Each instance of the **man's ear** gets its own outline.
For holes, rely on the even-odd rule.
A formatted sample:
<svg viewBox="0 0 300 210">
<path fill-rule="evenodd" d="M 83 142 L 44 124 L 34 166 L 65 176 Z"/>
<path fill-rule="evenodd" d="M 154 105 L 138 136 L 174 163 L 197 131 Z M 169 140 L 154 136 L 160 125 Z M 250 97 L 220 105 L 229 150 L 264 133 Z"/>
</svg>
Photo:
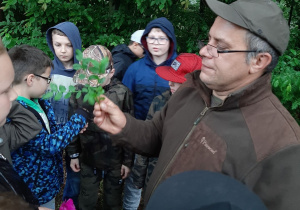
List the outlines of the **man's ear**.
<svg viewBox="0 0 300 210">
<path fill-rule="evenodd" d="M 25 81 L 28 86 L 32 86 L 33 84 L 33 80 L 35 76 L 33 75 L 35 74 L 30 74 L 25 77 Z"/>
<path fill-rule="evenodd" d="M 272 56 L 268 53 L 267 52 L 265 53 L 261 53 L 257 54 L 257 56 L 251 60 L 250 69 L 250 74 L 261 73 L 263 74 L 265 72 L 265 68 L 270 64 L 272 60 Z"/>
</svg>

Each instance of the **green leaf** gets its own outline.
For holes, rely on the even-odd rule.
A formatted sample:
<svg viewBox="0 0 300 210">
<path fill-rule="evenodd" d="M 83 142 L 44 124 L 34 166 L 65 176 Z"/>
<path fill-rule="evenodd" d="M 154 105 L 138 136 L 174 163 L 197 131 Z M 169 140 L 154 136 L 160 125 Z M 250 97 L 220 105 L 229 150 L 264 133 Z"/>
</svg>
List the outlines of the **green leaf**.
<svg viewBox="0 0 300 210">
<path fill-rule="evenodd" d="M 47 4 L 45 2 L 42 6 L 43 11 L 46 11 L 47 7 Z"/>
<path fill-rule="evenodd" d="M 76 88 L 74 86 L 70 85 L 68 89 L 69 89 L 69 92 L 75 92 L 76 90 Z"/>
<path fill-rule="evenodd" d="M 63 93 L 64 92 L 66 91 L 66 87 L 62 85 L 59 86 L 59 91 Z"/>
<path fill-rule="evenodd" d="M 88 68 L 89 60 L 90 59 L 84 58 L 82 60 L 82 69 L 85 70 Z"/>
<path fill-rule="evenodd" d="M 70 98 L 72 93 L 70 92 L 69 92 L 63 97 L 66 99 Z"/>
<path fill-rule="evenodd" d="M 2 40 L 2 41 L 4 45 L 4 46 L 8 48 L 7 46 L 11 43 L 12 39 L 12 38 L 9 34 L 5 34 L 5 35 Z"/>
<path fill-rule="evenodd" d="M 55 95 L 54 100 L 56 100 L 56 101 L 61 99 L 63 95 L 63 93 L 61 92 L 59 92 Z"/>
<path fill-rule="evenodd" d="M 89 97 L 89 94 L 86 94 L 84 97 L 83 102 L 87 102 Z"/>
<path fill-rule="evenodd" d="M 289 84 L 286 89 L 288 91 L 286 92 L 291 92 L 292 86 L 291 88 L 291 84 Z"/>
<path fill-rule="evenodd" d="M 82 69 L 82 66 L 79 64 L 74 64 L 73 67 L 73 69 L 78 70 Z"/>
<path fill-rule="evenodd" d="M 84 74 L 79 74 L 79 79 L 83 80 L 84 79 L 86 78 L 86 75 Z"/>
<path fill-rule="evenodd" d="M 86 14 L 87 19 L 91 22 L 93 22 L 93 18 L 91 16 L 87 15 Z"/>
<path fill-rule="evenodd" d="M 295 57 L 297 54 L 296 50 L 290 49 L 292 50 L 290 50 Z"/>
<path fill-rule="evenodd" d="M 90 63 L 91 62 L 93 66 L 94 67 L 99 68 L 100 66 L 100 62 L 99 62 L 95 60 L 91 59 Z"/>
<path fill-rule="evenodd" d="M 105 69 L 107 68 L 109 61 L 108 57 L 106 57 L 102 59 L 100 63 L 100 70 L 99 74 L 104 74 L 105 73 Z"/>
<path fill-rule="evenodd" d="M 95 100 L 93 96 L 89 96 L 88 98 L 88 102 L 90 105 L 94 105 L 95 104 Z"/>
<path fill-rule="evenodd" d="M 100 78 L 96 75 L 93 75 L 89 76 L 88 80 L 98 80 Z"/>
<path fill-rule="evenodd" d="M 276 80 L 274 84 L 274 87 L 278 87 L 279 85 L 279 80 Z"/>
<path fill-rule="evenodd" d="M 32 23 L 36 22 L 35 21 L 35 17 L 30 17 L 29 21 Z"/>
<path fill-rule="evenodd" d="M 97 74 L 99 74 L 99 67 L 89 67 L 89 69 L 92 73 Z"/>
<path fill-rule="evenodd" d="M 55 92 L 58 91 L 58 86 L 54 83 L 50 83 L 50 89 Z"/>
<path fill-rule="evenodd" d="M 77 99 L 79 99 L 81 96 L 81 91 L 79 91 L 78 93 L 77 91 L 76 98 Z"/>
<path fill-rule="evenodd" d="M 53 97 L 53 92 L 51 91 L 49 91 L 45 93 L 42 98 L 44 99 L 48 99 L 52 97 Z"/>
<path fill-rule="evenodd" d="M 84 87 L 83 89 L 82 87 L 82 92 L 87 93 L 88 91 L 88 89 Z"/>
<path fill-rule="evenodd" d="M 76 58 L 79 62 L 80 61 L 83 59 L 83 55 L 81 51 L 78 49 L 76 49 Z"/>
</svg>

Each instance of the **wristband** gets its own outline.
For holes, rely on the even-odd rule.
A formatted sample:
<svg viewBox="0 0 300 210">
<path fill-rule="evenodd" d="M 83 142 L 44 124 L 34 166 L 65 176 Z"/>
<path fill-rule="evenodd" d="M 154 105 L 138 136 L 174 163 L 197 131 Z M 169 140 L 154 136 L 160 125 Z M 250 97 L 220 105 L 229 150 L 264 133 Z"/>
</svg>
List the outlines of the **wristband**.
<svg viewBox="0 0 300 210">
<path fill-rule="evenodd" d="M 69 156 L 71 159 L 75 159 L 79 157 L 79 153 L 75 153 Z"/>
</svg>

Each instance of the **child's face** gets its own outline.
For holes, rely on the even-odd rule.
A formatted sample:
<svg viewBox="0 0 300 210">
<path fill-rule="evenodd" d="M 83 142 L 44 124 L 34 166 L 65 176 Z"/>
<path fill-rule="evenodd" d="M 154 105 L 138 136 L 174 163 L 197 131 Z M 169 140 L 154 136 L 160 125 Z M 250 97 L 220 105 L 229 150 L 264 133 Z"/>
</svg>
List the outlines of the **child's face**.
<svg viewBox="0 0 300 210">
<path fill-rule="evenodd" d="M 116 69 L 112 69 L 105 77 L 105 79 L 101 84 L 102 88 L 103 87 L 107 85 L 110 84 L 111 80 L 112 76 L 113 77 L 115 70 Z"/>
<path fill-rule="evenodd" d="M 11 60 L 10 59 L 7 53 L 6 52 L 0 55 L 0 107 L 0 126 L 3 126 L 6 121 L 6 118 L 10 110 L 11 106 L 11 102 L 16 99 L 17 95 L 15 91 L 12 88 L 12 83 L 14 79 L 14 71 Z"/>
<path fill-rule="evenodd" d="M 30 95 L 30 98 L 41 98 L 46 91 L 48 87 L 49 86 L 48 81 L 46 78 L 49 78 L 51 73 L 51 67 L 47 67 L 45 72 L 42 74 L 38 76 L 34 76 L 32 88 L 32 91 Z M 40 76 L 44 77 L 44 78 L 38 77 Z"/>
<path fill-rule="evenodd" d="M 73 55 L 74 57 L 73 51 L 73 47 L 70 41 L 67 36 L 62 36 L 55 34 L 52 37 L 53 46 L 55 53 L 59 60 L 63 63 L 68 62 L 72 60 L 73 62 Z"/>
<path fill-rule="evenodd" d="M 157 40 L 153 42 L 155 43 L 149 44 L 151 43 L 147 43 L 149 52 L 153 55 L 151 56 L 158 56 L 156 57 L 167 56 L 168 54 L 168 53 L 170 45 L 170 40 L 167 41 L 166 44 L 158 44 L 158 42 Z M 169 39 L 168 37 L 161 29 L 157 28 L 152 28 L 148 35 L 147 35 L 148 37 L 157 38 L 165 38 Z"/>
<path fill-rule="evenodd" d="M 139 58 L 145 57 L 144 56 L 144 49 L 142 45 L 136 42 L 135 44 L 134 42 L 134 45 L 132 49 L 133 53 Z"/>
<path fill-rule="evenodd" d="M 170 81 L 169 82 L 170 89 L 172 94 L 174 94 L 181 85 L 181 83 L 178 83 Z"/>
</svg>

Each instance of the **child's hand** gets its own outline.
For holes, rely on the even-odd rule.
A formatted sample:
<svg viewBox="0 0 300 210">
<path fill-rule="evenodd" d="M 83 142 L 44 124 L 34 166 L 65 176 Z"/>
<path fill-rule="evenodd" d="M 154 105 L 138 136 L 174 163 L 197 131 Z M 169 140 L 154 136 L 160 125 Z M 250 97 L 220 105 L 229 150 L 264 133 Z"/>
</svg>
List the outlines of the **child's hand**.
<svg viewBox="0 0 300 210">
<path fill-rule="evenodd" d="M 125 179 L 129 176 L 130 170 L 127 166 L 123 165 L 121 167 L 121 173 L 122 179 Z"/>
<path fill-rule="evenodd" d="M 82 130 L 79 132 L 82 133 L 85 131 L 86 131 L 87 127 L 88 127 L 88 123 L 86 123 L 86 124 Z"/>
<path fill-rule="evenodd" d="M 80 170 L 79 159 L 77 158 L 73 159 L 71 159 L 70 164 L 71 169 L 75 172 L 79 172 Z"/>
</svg>

